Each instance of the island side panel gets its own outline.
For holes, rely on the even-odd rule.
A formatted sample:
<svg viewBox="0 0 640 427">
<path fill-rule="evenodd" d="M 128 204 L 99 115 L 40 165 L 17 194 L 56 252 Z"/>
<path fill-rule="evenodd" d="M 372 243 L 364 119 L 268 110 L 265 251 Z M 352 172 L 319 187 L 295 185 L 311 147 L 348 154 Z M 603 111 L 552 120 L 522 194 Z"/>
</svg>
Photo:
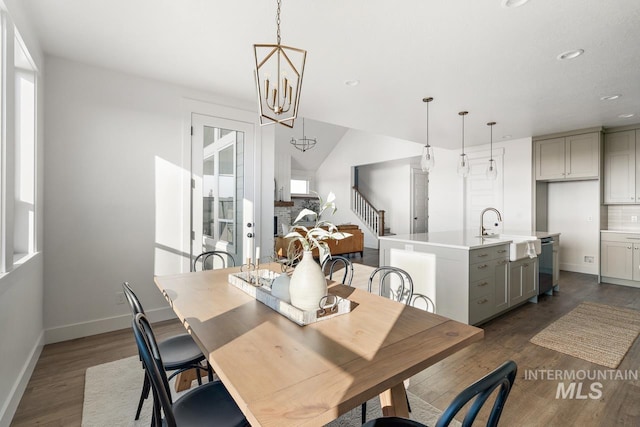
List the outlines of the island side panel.
<svg viewBox="0 0 640 427">
<path fill-rule="evenodd" d="M 469 249 L 440 246 L 418 241 L 410 241 L 406 242 L 380 239 L 379 260 L 381 266 L 390 265 L 390 250 L 392 249 L 412 251 L 433 254 L 435 258 L 435 275 L 436 291 L 435 302 L 437 314 L 468 324 L 469 320 Z M 420 287 L 419 283 L 416 287 Z"/>
</svg>

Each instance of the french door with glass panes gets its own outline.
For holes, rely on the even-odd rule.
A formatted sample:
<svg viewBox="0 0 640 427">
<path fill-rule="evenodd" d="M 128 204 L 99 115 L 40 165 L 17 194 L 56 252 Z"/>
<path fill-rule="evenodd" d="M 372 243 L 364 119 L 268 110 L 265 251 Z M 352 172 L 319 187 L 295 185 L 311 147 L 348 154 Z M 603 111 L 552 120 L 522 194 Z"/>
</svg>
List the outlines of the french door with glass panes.
<svg viewBox="0 0 640 427">
<path fill-rule="evenodd" d="M 245 140 L 252 130 L 251 126 L 246 123 L 198 114 L 192 114 L 192 216 L 191 220 L 192 228 L 192 259 L 202 252 L 214 250 L 226 251 L 232 255 L 236 264 L 239 265 L 243 253 L 245 241 L 242 236 L 244 186 L 243 159 Z M 213 262 L 220 263 L 219 258 Z"/>
</svg>

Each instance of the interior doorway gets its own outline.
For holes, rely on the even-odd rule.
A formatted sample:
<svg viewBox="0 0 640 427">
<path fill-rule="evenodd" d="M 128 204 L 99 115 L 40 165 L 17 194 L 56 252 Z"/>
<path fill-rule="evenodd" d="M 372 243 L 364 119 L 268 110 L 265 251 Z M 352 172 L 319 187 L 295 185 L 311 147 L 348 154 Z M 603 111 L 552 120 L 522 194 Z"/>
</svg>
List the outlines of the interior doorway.
<svg viewBox="0 0 640 427">
<path fill-rule="evenodd" d="M 411 179 L 412 211 L 411 212 L 412 217 L 411 224 L 411 233 L 428 233 L 428 173 L 416 168 L 412 168 Z"/>
</svg>

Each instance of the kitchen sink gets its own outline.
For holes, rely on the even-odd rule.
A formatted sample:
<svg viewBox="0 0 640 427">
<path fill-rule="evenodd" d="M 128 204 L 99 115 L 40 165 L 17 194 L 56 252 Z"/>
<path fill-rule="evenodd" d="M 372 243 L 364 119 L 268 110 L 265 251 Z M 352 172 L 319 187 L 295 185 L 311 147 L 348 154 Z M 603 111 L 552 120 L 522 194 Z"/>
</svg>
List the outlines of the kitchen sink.
<svg viewBox="0 0 640 427">
<path fill-rule="evenodd" d="M 501 234 L 492 234 L 494 235 L 482 236 L 483 239 L 500 240 L 510 240 L 509 249 L 509 254 L 510 262 L 529 257 L 529 247 L 532 246 L 538 256 L 541 252 L 541 240 L 535 236 Z"/>
</svg>

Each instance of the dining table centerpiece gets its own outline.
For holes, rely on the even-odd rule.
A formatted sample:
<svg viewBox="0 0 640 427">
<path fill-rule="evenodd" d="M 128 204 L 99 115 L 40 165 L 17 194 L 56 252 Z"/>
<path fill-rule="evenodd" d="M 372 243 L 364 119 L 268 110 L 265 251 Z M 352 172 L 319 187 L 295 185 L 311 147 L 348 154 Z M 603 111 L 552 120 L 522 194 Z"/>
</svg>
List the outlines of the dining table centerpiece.
<svg viewBox="0 0 640 427">
<path fill-rule="evenodd" d="M 329 246 L 326 241 L 330 239 L 339 240 L 350 237 L 350 233 L 340 232 L 334 224 L 324 219 L 322 215 L 331 212 L 331 216 L 336 212 L 335 197 L 334 193 L 330 191 L 325 202 L 318 194 L 319 206 L 317 211 L 304 208 L 300 211 L 289 232 L 284 238 L 292 239 L 289 244 L 289 253 L 294 253 L 293 245 L 299 244 L 302 249 L 302 258 L 295 268 L 291 277 L 289 289 L 291 304 L 301 310 L 310 311 L 318 309 L 320 300 L 327 295 L 327 281 L 321 267 L 325 260 L 331 256 Z M 310 217 L 314 220 L 312 228 L 300 224 L 304 219 Z M 315 262 L 312 252 L 316 247 L 318 251 L 320 264 Z"/>
</svg>

